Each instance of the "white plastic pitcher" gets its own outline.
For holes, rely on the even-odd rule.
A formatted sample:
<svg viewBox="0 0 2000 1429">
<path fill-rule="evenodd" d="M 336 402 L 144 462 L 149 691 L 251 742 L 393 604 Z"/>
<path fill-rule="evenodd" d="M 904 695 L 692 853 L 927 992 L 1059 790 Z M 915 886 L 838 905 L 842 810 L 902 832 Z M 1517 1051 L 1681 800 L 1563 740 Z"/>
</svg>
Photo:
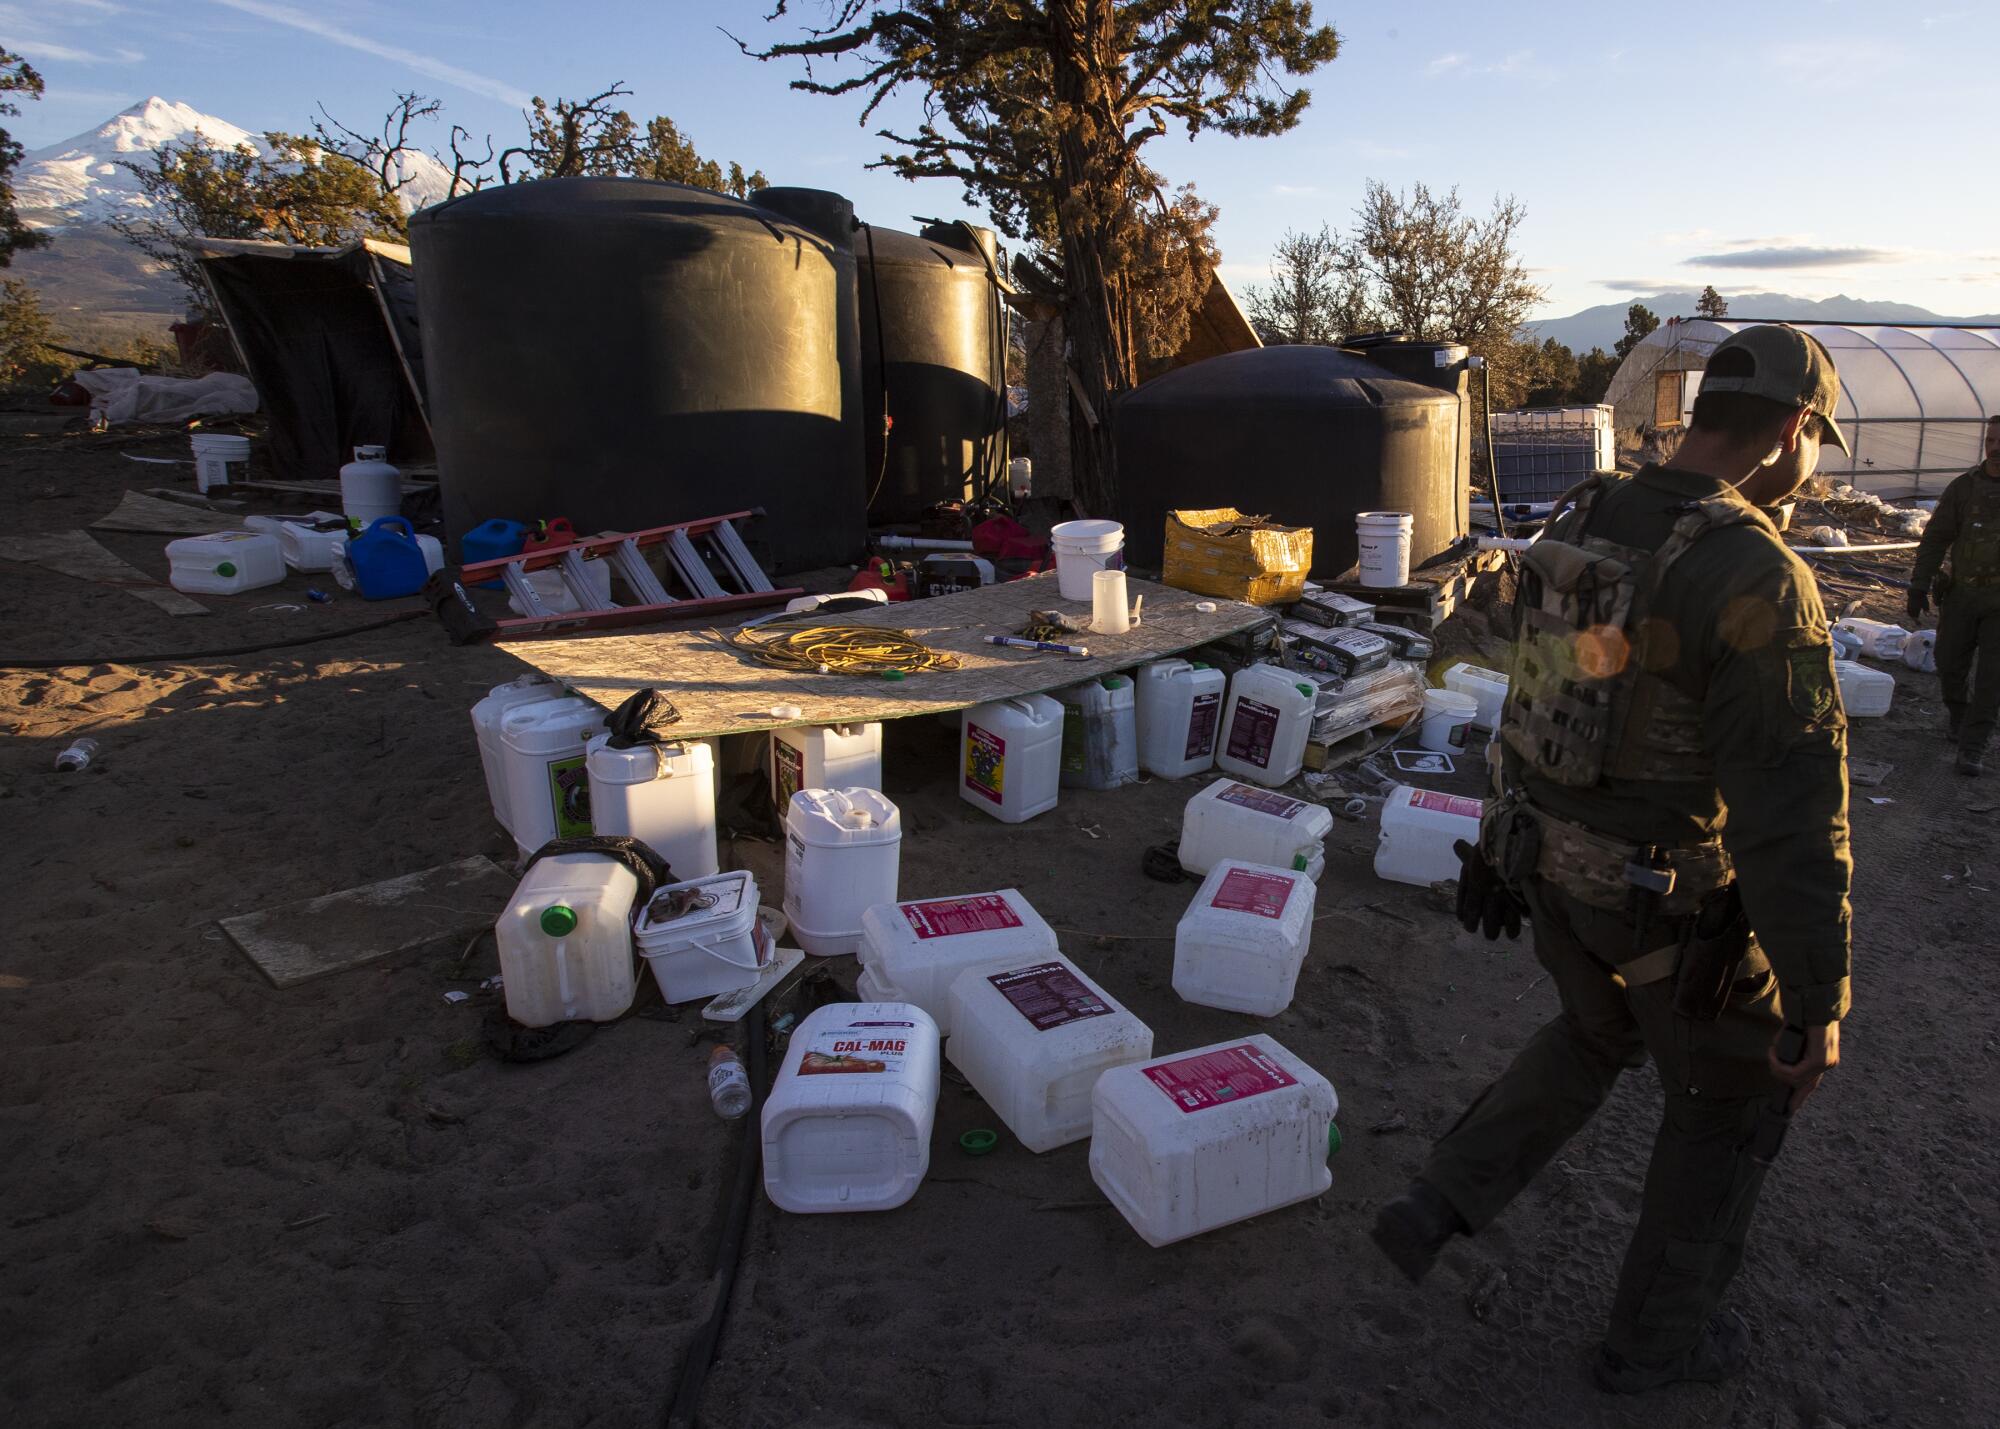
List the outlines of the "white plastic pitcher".
<svg viewBox="0 0 2000 1429">
<path fill-rule="evenodd" d="M 1215 765 L 1219 770 L 1270 787 L 1280 787 L 1299 775 L 1316 707 L 1317 692 L 1291 672 L 1272 665 L 1254 665 L 1240 671 L 1232 678 Z"/>
<path fill-rule="evenodd" d="M 636 991 L 630 925 L 632 907 L 637 891 L 637 878 L 622 861 L 597 853 L 576 853 L 542 859 L 522 879 L 495 929 L 507 1015 L 527 1027 L 541 1027 L 572 1020 L 612 1021 L 629 1010 Z"/>
<path fill-rule="evenodd" d="M 1167 659 L 1142 666 L 1136 676 L 1136 723 L 1141 767 L 1154 775 L 1172 779 L 1205 772 L 1213 767 L 1227 678 L 1222 671 L 1182 659 Z"/>
<path fill-rule="evenodd" d="M 1463 752 L 1467 745 L 1470 728 L 1480 712 L 1479 701 L 1471 695 L 1450 689 L 1431 688 L 1424 691 L 1422 720 L 1418 740 L 1424 749 L 1447 753 Z"/>
<path fill-rule="evenodd" d="M 967 802 L 1005 823 L 1020 823 L 1056 806 L 1060 794 L 1064 707 L 1049 696 L 1037 694 L 975 706 L 964 712 L 959 746 L 958 791 Z"/>
<path fill-rule="evenodd" d="M 792 797 L 802 789 L 863 788 L 879 790 L 882 786 L 881 723 L 873 723 L 783 728 L 771 731 L 772 800 L 775 810 L 787 810 Z"/>
<path fill-rule="evenodd" d="M 1304 872 L 1229 859 L 1214 865 L 1176 927 L 1173 984 L 1176 993 L 1187 1002 L 1265 1017 L 1277 1016 L 1290 1004 L 1311 939 L 1317 885 Z"/>
<path fill-rule="evenodd" d="M 636 744 L 624 749 L 613 748 L 608 732 L 588 740 L 586 764 L 592 832 L 637 837 L 667 861 L 676 880 L 710 877 L 719 871 L 716 829 L 714 751 L 709 741 Z"/>
<path fill-rule="evenodd" d="M 786 879 L 783 907 L 798 945 L 813 956 L 828 957 L 857 953 L 864 939 L 864 914 L 872 905 L 893 903 L 897 896 L 902 829 L 898 807 L 875 789 L 858 787 L 845 789 L 802 789 L 793 795 L 786 812 Z"/>
<path fill-rule="evenodd" d="M 1093 575 L 1099 570 L 1123 567 L 1124 533 L 1122 523 L 1108 520 L 1086 519 L 1060 523 L 1051 528 L 1051 548 L 1056 560 L 1060 597 L 1067 601 L 1092 602 L 1094 597 Z"/>
<path fill-rule="evenodd" d="M 1360 582 L 1363 586 L 1386 588 L 1408 585 L 1413 525 L 1413 514 L 1402 512 L 1367 512 L 1358 514 L 1356 519 Z"/>
</svg>

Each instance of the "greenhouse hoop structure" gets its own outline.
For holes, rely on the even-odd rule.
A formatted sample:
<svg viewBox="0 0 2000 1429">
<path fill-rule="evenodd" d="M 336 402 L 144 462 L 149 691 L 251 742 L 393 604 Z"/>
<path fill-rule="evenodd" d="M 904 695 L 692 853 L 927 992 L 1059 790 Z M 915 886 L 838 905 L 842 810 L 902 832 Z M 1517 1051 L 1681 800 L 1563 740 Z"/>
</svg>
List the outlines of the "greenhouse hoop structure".
<svg viewBox="0 0 2000 1429">
<path fill-rule="evenodd" d="M 1822 447 L 1819 473 L 1885 499 L 1935 498 L 1952 479 L 1982 460 L 1982 423 L 2000 409 L 2000 326 L 1932 324 L 1881 325 L 1800 320 L 1790 324 L 1808 332 L 1828 349 L 1838 368 L 1842 390 L 1835 416 L 1853 449 L 1851 457 L 1829 443 Z M 1672 318 L 1635 345 L 1615 373 L 1604 400 L 1614 408 L 1614 425 L 1621 433 L 1683 424 L 1699 390 L 1699 375 L 1713 349 L 1731 333 L 1772 319 Z"/>
</svg>

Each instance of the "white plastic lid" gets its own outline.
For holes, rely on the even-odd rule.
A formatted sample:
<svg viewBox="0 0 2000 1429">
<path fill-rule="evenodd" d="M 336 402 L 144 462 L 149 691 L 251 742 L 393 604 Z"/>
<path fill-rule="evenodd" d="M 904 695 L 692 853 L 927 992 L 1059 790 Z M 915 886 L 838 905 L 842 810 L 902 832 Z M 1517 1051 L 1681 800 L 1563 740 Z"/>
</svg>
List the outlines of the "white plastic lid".
<svg viewBox="0 0 2000 1429">
<path fill-rule="evenodd" d="M 837 789 L 803 789 L 794 793 L 787 809 L 787 830 L 811 845 L 876 844 L 900 839 L 900 814 L 896 805 L 877 790 L 860 787 Z"/>
<path fill-rule="evenodd" d="M 757 918 L 758 890 L 753 874 L 742 870 L 665 886 L 656 891 L 634 928 L 635 936 L 644 941 L 683 940 L 716 927 L 740 922 L 746 927 Z M 665 916 L 655 922 L 653 908 L 664 908 L 663 895 L 684 890 L 694 893 L 698 904 L 675 916 Z"/>
</svg>

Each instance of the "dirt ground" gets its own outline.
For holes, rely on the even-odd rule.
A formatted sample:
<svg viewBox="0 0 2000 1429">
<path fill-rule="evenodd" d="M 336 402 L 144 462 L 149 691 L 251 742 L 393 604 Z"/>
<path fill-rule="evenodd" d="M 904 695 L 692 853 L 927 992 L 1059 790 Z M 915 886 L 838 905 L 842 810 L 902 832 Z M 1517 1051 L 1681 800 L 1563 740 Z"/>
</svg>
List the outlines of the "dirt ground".
<svg viewBox="0 0 2000 1429">
<path fill-rule="evenodd" d="M 16 1425 L 633 1425 L 660 1420 L 684 1346 L 710 1305 L 712 1260 L 740 1134 L 707 1108 L 699 1014 L 644 998 L 634 1014 L 548 1064 L 505 1065 L 480 1051 L 486 993 L 454 1007 L 441 996 L 495 970 L 489 943 L 456 981 L 450 952 L 392 961 L 278 992 L 221 936 L 215 919 L 509 847 L 489 815 L 466 710 L 485 688 L 520 672 L 502 653 L 449 648 L 430 621 L 233 660 L 0 669 L 0 785 L 9 932 L 0 942 L 1 1407 Z M 1758 1367 L 1741 1383 L 1614 1402 L 1584 1379 L 1638 1200 L 1660 1094 L 1642 1071 L 1489 1233 L 1451 1249 L 1424 1288 L 1407 1288 L 1365 1239 L 1375 1206 L 1403 1185 L 1437 1135 L 1555 1006 L 1526 948 L 1462 936 L 1428 892 L 1375 879 L 1372 823 L 1337 823 L 1297 1001 L 1269 1023 L 1183 1004 L 1170 989 L 1172 930 L 1189 893 L 1142 877 L 1140 850 L 1173 834 L 1195 780 L 1077 795 L 1027 826 L 1001 826 L 954 796 L 951 734 L 929 719 L 889 730 L 884 782 L 905 813 L 905 896 L 1019 887 L 1062 933 L 1063 948 L 1152 1025 L 1161 1051 L 1264 1029 L 1335 1082 L 1346 1140 L 1324 1198 L 1161 1250 L 1148 1249 L 1092 1186 L 1083 1143 L 1037 1157 L 1010 1140 L 979 1161 L 957 1151 L 961 1131 L 1000 1124 L 974 1094 L 946 1079 L 928 1182 L 905 1209 L 869 1216 L 788 1217 L 759 1196 L 702 1416 L 710 1426 L 1235 1425 L 1979 1426 L 2000 1421 L 1996 1182 L 2000 1182 L 2000 1049 L 1992 1018 L 2000 776 L 1965 782 L 1948 770 L 1933 682 L 1900 669 L 1895 712 L 1854 728 L 1854 758 L 1893 763 L 1886 783 L 1856 792 L 1856 983 L 1842 1066 L 1792 1133 L 1732 1298 L 1756 1330 Z M 0 562 L 0 653 L 20 657 L 216 647 L 358 623 L 383 607 L 304 602 L 305 577 L 174 620 L 121 591 Z M 121 459 L 184 448 L 60 434 L 46 415 L 0 415 L 0 491 L 12 534 L 81 527 L 164 472 Z M 103 744 L 99 772 L 56 775 L 55 753 L 84 730 Z M 109 535 L 106 546 L 162 577 L 164 537 Z M 737 841 L 732 858 L 778 887 L 773 847 Z"/>
</svg>

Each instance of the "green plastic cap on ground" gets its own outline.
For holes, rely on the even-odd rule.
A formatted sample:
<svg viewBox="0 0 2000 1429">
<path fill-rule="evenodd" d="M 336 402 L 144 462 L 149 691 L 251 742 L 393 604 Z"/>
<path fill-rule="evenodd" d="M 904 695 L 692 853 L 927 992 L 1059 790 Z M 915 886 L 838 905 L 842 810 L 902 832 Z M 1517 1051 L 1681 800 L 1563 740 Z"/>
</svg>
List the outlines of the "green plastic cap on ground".
<svg viewBox="0 0 2000 1429">
<path fill-rule="evenodd" d="M 550 937 L 559 938 L 565 937 L 574 931 L 578 924 L 578 916 L 572 908 L 558 904 L 544 908 L 540 918 L 540 925 L 543 932 Z"/>
</svg>

